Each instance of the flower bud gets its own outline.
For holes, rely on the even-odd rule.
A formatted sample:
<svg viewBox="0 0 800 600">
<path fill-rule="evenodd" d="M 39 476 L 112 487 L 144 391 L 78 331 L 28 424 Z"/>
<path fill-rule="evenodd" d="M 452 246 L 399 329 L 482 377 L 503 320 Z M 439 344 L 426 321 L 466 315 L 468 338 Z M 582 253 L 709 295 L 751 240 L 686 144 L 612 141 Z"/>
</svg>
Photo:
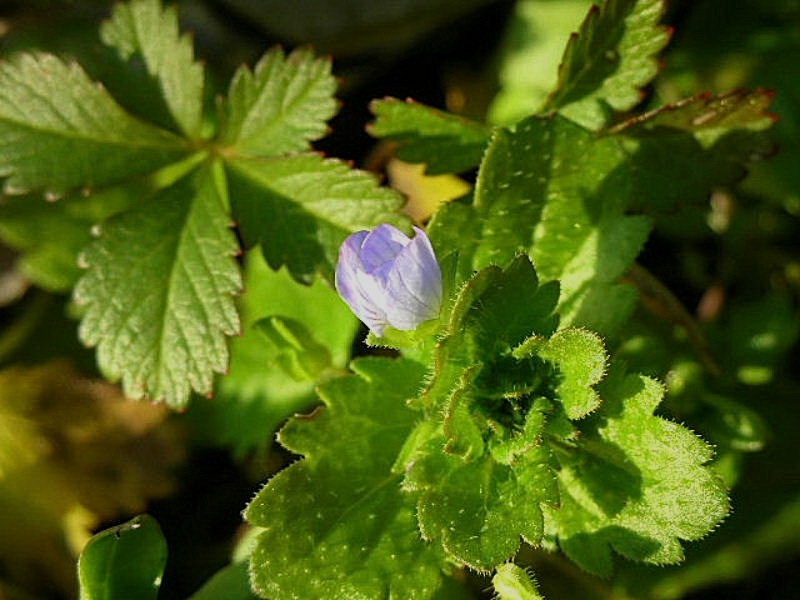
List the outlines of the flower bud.
<svg viewBox="0 0 800 600">
<path fill-rule="evenodd" d="M 438 317 L 442 298 L 442 279 L 441 272 L 429 239 L 421 229 L 415 227 L 415 237 L 411 239 L 391 225 L 383 224 L 371 231 L 359 231 L 348 237 L 341 246 L 336 271 L 336 288 L 339 294 L 355 314 L 379 338 L 387 326 L 406 331 L 415 329 L 421 322 Z"/>
</svg>

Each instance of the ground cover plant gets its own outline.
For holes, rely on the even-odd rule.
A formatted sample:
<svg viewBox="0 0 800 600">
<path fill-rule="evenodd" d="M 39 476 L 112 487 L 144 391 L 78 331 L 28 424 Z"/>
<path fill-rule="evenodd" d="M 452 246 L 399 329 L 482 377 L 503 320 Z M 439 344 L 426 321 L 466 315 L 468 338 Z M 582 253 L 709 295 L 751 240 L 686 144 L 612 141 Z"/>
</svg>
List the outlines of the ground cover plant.
<svg viewBox="0 0 800 600">
<path fill-rule="evenodd" d="M 791 571 L 800 543 L 800 478 L 790 450 L 797 427 L 798 246 L 797 97 L 791 67 L 800 50 L 794 31 L 800 11 L 792 2 L 665 2 L 661 0 L 570 0 L 372 5 L 358 1 L 272 7 L 240 0 L 164 5 L 159 1 L 9 4 L 0 64 L 0 235 L 7 260 L 0 288 L 6 325 L 0 343 L 0 595 L 12 598 L 310 598 L 590 598 L 789 597 L 797 580 L 774 575 Z M 425 87 L 414 84 L 427 68 L 436 74 Z"/>
</svg>

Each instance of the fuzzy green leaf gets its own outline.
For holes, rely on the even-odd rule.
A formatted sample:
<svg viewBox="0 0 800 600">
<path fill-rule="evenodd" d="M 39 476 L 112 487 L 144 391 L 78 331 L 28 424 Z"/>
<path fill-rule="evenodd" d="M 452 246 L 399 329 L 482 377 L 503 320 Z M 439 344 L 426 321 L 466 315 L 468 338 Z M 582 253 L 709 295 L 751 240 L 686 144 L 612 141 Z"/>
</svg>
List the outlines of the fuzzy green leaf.
<svg viewBox="0 0 800 600">
<path fill-rule="evenodd" d="M 182 407 L 187 403 L 191 389 L 206 394 L 210 392 L 214 374 L 227 368 L 228 353 L 225 336 L 238 332 L 239 322 L 233 297 L 241 287 L 239 270 L 233 257 L 239 248 L 229 226 L 224 189 L 220 186 L 221 168 L 205 167 L 157 193 L 146 202 L 108 221 L 102 228 L 101 237 L 87 249 L 82 258 L 89 270 L 76 286 L 74 299 L 86 309 L 80 327 L 80 338 L 88 345 L 97 346 L 98 365 L 111 380 L 121 379 L 126 395 L 167 401 L 172 407 Z"/>
<path fill-rule="evenodd" d="M 167 548 L 165 539 L 157 522 L 148 515 L 141 515 L 124 524 L 104 530 L 91 538 L 82 552 L 78 562 L 78 570 L 81 600 L 113 600 L 121 598 L 134 598 L 145 600 L 157 598 L 167 558 Z"/>
<path fill-rule="evenodd" d="M 191 38 L 187 35 L 180 36 L 177 7 L 162 8 L 160 0 L 133 0 L 132 2 L 116 4 L 111 19 L 101 26 L 101 37 L 104 43 L 115 48 L 123 60 L 130 61 L 135 57 L 141 60 L 148 80 L 155 85 L 143 86 L 149 94 L 141 100 L 147 103 L 147 113 L 148 120 L 191 137 L 199 137 L 202 128 L 204 83 L 203 65 L 195 61 Z"/>
<path fill-rule="evenodd" d="M 696 540 L 706 535 L 728 514 L 729 504 L 724 485 L 712 470 L 706 466 L 713 456 L 712 448 L 684 427 L 653 414 L 663 395 L 663 387 L 654 380 L 639 375 L 626 375 L 618 369 L 599 387 L 604 404 L 584 428 L 576 450 L 560 457 L 559 483 L 561 504 L 558 510 L 548 511 L 548 532 L 556 537 L 565 553 L 587 571 L 607 576 L 612 570 L 612 549 L 629 559 L 656 564 L 672 564 L 683 560 L 682 540 Z"/>
<path fill-rule="evenodd" d="M 458 173 L 475 167 L 479 164 L 492 130 L 482 124 L 411 101 L 404 102 L 394 98 L 388 99 L 373 101 L 370 107 L 377 118 L 369 130 L 372 135 L 397 141 L 400 145 L 397 156 L 406 162 L 424 163 L 429 174 Z"/>
<path fill-rule="evenodd" d="M 351 364 L 356 373 L 322 385 L 319 392 L 326 406 L 309 416 L 292 419 L 279 434 L 282 445 L 306 456 L 271 479 L 244 512 L 247 521 L 263 528 L 251 557 L 251 576 L 256 591 L 265 597 L 322 599 L 331 598 L 430 598 L 442 584 L 442 573 L 448 569 L 436 547 L 421 541 L 415 522 L 413 503 L 399 491 L 401 475 L 392 473 L 392 466 L 418 415 L 407 407 L 406 400 L 417 393 L 425 370 L 418 364 L 404 359 L 364 358 Z"/>
<path fill-rule="evenodd" d="M 331 277 L 338 257 L 339 247 L 346 236 L 355 231 L 371 228 L 383 222 L 405 227 L 405 219 L 396 212 L 403 200 L 396 192 L 380 186 L 374 176 L 366 172 L 353 169 L 341 162 L 311 154 L 304 154 L 278 159 L 232 159 L 228 165 L 229 185 L 233 211 L 246 245 L 260 244 L 269 265 L 275 269 L 285 264 L 295 279 L 310 281 L 317 271 Z"/>
<path fill-rule="evenodd" d="M 513 563 L 505 563 L 498 566 L 495 574 L 492 579 L 492 584 L 499 600 L 544 600 L 538 589 L 535 579 L 523 569 Z"/>
<path fill-rule="evenodd" d="M 90 189 L 126 180 L 155 170 L 188 154 L 188 150 L 177 136 L 139 120 L 124 111 L 104 89 L 91 81 L 76 63 L 67 64 L 55 56 L 44 54 L 20 54 L 0 63 L 0 176 L 6 177 L 5 189 L 8 193 L 39 189 L 58 196 L 73 188 Z"/>
<path fill-rule="evenodd" d="M 309 143 L 322 137 L 327 131 L 327 122 L 337 111 L 337 103 L 334 97 L 336 82 L 331 73 L 330 60 L 316 58 L 308 49 L 299 49 L 286 56 L 281 50 L 273 50 L 264 55 L 253 71 L 243 66 L 237 71 L 230 85 L 228 99 L 225 105 L 225 119 L 220 137 L 221 143 L 229 147 L 231 153 L 243 156 L 272 157 L 310 149 Z"/>
<path fill-rule="evenodd" d="M 553 313 L 558 296 L 556 284 L 540 286 L 529 258 L 522 254 L 504 270 L 491 266 L 477 273 L 457 292 L 446 324 L 435 349 L 433 373 L 419 403 L 431 420 L 419 428 L 399 462 L 406 475 L 404 487 L 419 496 L 417 514 L 424 537 L 438 541 L 453 558 L 476 569 L 487 570 L 513 556 L 522 538 L 531 544 L 539 544 L 543 533 L 542 506 L 558 503 L 554 458 L 545 437 L 548 420 L 578 418 L 597 407 L 597 395 L 592 388 L 605 372 L 605 353 L 596 335 L 573 329 L 556 330 L 557 321 Z"/>
<path fill-rule="evenodd" d="M 560 66 L 557 85 L 545 105 L 545 109 L 555 110 L 594 130 L 607 124 L 610 110 L 623 111 L 634 107 L 641 99 L 641 89 L 657 74 L 658 66 L 655 56 L 668 42 L 670 34 L 668 28 L 658 25 L 665 9 L 664 0 L 606 0 L 602 6 L 593 5 L 578 32 L 569 41 Z"/>
</svg>

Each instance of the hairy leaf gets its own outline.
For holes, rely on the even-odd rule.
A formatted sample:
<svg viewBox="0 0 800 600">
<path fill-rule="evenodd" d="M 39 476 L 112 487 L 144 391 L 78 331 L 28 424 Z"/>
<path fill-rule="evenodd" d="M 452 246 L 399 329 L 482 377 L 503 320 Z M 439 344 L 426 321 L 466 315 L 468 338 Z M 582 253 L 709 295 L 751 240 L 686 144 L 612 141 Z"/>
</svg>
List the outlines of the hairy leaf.
<svg viewBox="0 0 800 600">
<path fill-rule="evenodd" d="M 403 200 L 396 192 L 379 186 L 375 177 L 368 173 L 350 168 L 341 162 L 309 153 L 278 159 L 235 159 L 228 163 L 229 186 L 233 211 L 246 245 L 260 244 L 269 265 L 275 270 L 285 264 L 293 277 L 305 281 L 311 280 L 317 271 L 331 278 L 340 247 L 347 234 L 388 222 L 403 227 L 405 219 L 396 212 Z"/>
<path fill-rule="evenodd" d="M 397 155 L 400 159 L 414 163 L 424 163 L 429 174 L 458 173 L 476 167 L 479 163 L 489 139 L 491 131 L 488 127 L 461 117 L 410 101 L 403 102 L 393 97 L 382 100 L 373 101 L 370 108 L 377 118 L 368 131 L 375 136 L 397 141 L 400 145 Z"/>
<path fill-rule="evenodd" d="M 496 573 L 492 579 L 492 584 L 498 596 L 499 600 L 544 600 L 538 589 L 535 579 L 527 571 L 512 563 L 505 563 L 498 566 Z"/>
<path fill-rule="evenodd" d="M 148 95 L 143 99 L 147 104 L 147 114 L 148 120 L 191 137 L 199 137 L 202 125 L 204 74 L 202 65 L 195 61 L 191 37 L 180 34 L 176 7 L 162 8 L 160 0 L 133 0 L 132 2 L 116 4 L 111 19 L 101 27 L 101 36 L 104 43 L 115 48 L 124 60 L 130 61 L 135 58 L 141 60 L 147 77 L 156 85 L 144 87 Z"/>
<path fill-rule="evenodd" d="M 230 85 L 228 99 L 225 105 L 225 119 L 220 138 L 222 144 L 229 146 L 232 153 L 244 156 L 273 157 L 288 153 L 309 150 L 309 142 L 320 139 L 327 131 L 326 123 L 337 111 L 337 103 L 333 96 L 337 84 L 331 73 L 330 60 L 316 58 L 308 49 L 299 49 L 286 56 L 281 50 L 273 50 L 264 55 L 253 71 L 243 66 L 237 71 Z"/>
<path fill-rule="evenodd" d="M 570 39 L 560 66 L 557 86 L 548 99 L 545 108 L 558 110 L 573 120 L 593 129 L 601 128 L 608 120 L 609 109 L 620 111 L 631 109 L 641 98 L 641 89 L 657 74 L 658 66 L 655 56 L 668 42 L 670 34 L 668 28 L 658 25 L 665 9 L 664 0 L 606 0 L 601 6 L 593 5 L 579 30 Z"/>
<path fill-rule="evenodd" d="M 306 456 L 273 478 L 247 507 L 245 517 L 250 523 L 264 527 L 251 557 L 251 572 L 256 592 L 268 598 L 373 598 L 377 597 L 430 598 L 442 584 L 442 572 L 448 570 L 437 548 L 420 540 L 415 521 L 413 503 L 399 491 L 401 475 L 392 473 L 392 466 L 418 415 L 406 406 L 406 400 L 416 394 L 422 383 L 423 369 L 419 364 L 404 359 L 364 358 L 351 364 L 356 373 L 322 385 L 319 392 L 326 406 L 309 416 L 295 418 L 284 427 L 278 439 L 289 449 Z"/>
<path fill-rule="evenodd" d="M 713 470 L 705 466 L 713 456 L 712 448 L 684 427 L 653 414 L 663 395 L 662 386 L 651 379 L 637 375 L 626 375 L 619 368 L 599 387 L 604 405 L 582 431 L 576 450 L 560 457 L 559 485 L 561 498 L 560 508 L 547 512 L 549 532 L 557 538 L 564 552 L 586 570 L 601 575 L 610 575 L 612 567 L 611 549 L 629 559 L 657 564 L 672 564 L 683 560 L 682 540 L 695 540 L 704 536 L 728 514 L 729 506 L 724 486 Z"/>
<path fill-rule="evenodd" d="M 226 370 L 228 355 L 225 336 L 238 332 L 239 322 L 233 297 L 241 287 L 239 270 L 233 258 L 238 249 L 227 218 L 225 193 L 219 184 L 221 170 L 213 166 L 204 168 L 156 194 L 145 203 L 112 219 L 103 226 L 101 236 L 82 256 L 89 270 L 76 286 L 74 299 L 86 309 L 80 327 L 81 340 L 97 348 L 98 363 L 105 374 L 113 380 L 121 379 L 126 395 L 167 401 L 172 407 L 182 407 L 187 403 L 191 389 L 206 394 L 210 392 L 214 373 Z"/>
<path fill-rule="evenodd" d="M 57 196 L 73 188 L 93 188 L 130 179 L 157 169 L 186 155 L 188 150 L 177 136 L 139 120 L 126 113 L 103 88 L 93 83 L 77 64 L 67 64 L 55 56 L 44 54 L 20 54 L 0 63 L 0 176 L 6 177 L 5 190 L 10 193 L 41 189 Z"/>
</svg>

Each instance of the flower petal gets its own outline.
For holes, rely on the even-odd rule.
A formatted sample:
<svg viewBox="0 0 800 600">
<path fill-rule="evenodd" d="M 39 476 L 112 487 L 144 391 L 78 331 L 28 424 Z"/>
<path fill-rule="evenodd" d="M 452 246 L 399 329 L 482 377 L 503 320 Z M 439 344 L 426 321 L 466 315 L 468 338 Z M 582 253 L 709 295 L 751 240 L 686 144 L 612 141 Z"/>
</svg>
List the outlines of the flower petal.
<svg viewBox="0 0 800 600">
<path fill-rule="evenodd" d="M 361 247 L 368 234 L 365 230 L 350 235 L 341 246 L 336 270 L 335 283 L 337 291 L 356 316 L 370 328 L 378 337 L 382 334 L 387 324 L 385 313 L 381 307 L 384 294 L 382 283 L 376 281 L 364 272 L 364 268 L 360 256 Z M 380 302 L 376 304 L 376 296 Z"/>
<path fill-rule="evenodd" d="M 397 256 L 386 276 L 385 296 L 382 308 L 390 325 L 400 330 L 413 330 L 422 322 L 437 317 L 440 311 L 442 296 L 442 280 L 441 271 L 429 240 L 422 230 L 415 228 L 416 236 Z"/>
<path fill-rule="evenodd" d="M 371 272 L 393 261 L 402 249 L 410 243 L 410 239 L 399 230 L 388 224 L 382 224 L 369 233 L 361 243 L 360 258 L 366 270 Z"/>
</svg>

